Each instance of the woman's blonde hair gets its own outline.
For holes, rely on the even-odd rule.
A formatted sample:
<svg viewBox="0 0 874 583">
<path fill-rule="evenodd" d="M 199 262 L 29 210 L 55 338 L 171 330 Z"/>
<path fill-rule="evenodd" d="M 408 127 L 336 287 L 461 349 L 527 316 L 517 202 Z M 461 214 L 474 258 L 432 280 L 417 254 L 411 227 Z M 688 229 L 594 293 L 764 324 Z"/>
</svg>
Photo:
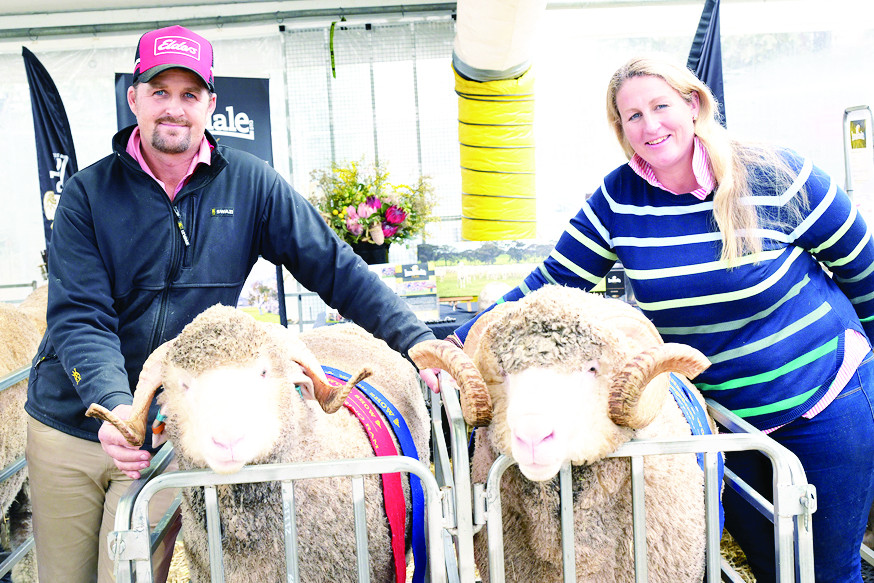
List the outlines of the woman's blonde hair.
<svg viewBox="0 0 874 583">
<path fill-rule="evenodd" d="M 693 94 L 698 94 L 699 112 L 694 124 L 695 134 L 707 150 L 717 185 L 714 194 L 714 216 L 722 237 L 722 249 L 721 258 L 731 265 L 741 256 L 762 251 L 762 239 L 758 233 L 759 221 L 755 206 L 741 204 L 740 199 L 749 194 L 750 173 L 759 168 L 774 168 L 768 174 L 772 180 L 777 177 L 773 187 L 789 186 L 793 180 L 790 169 L 774 149 L 762 146 L 742 145 L 732 139 L 721 124 L 717 103 L 708 87 L 687 68 L 656 57 L 637 57 L 630 60 L 616 71 L 609 82 L 607 93 L 607 118 L 629 160 L 634 152 L 624 133 L 621 117 L 616 102 L 616 95 L 627 79 L 642 76 L 653 76 L 661 78 L 687 102 L 691 103 Z M 807 204 L 804 196 L 800 203 Z"/>
</svg>

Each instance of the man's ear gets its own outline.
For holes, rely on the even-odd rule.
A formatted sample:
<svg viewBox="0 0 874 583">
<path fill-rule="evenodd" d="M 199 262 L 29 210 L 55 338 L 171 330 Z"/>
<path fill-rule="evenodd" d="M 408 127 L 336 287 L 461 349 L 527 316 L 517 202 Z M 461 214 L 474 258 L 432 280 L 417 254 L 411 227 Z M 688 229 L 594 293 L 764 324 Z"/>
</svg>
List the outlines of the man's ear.
<svg viewBox="0 0 874 583">
<path fill-rule="evenodd" d="M 127 92 L 127 101 L 132 113 L 136 116 L 137 112 L 136 107 L 136 91 L 134 87 L 130 86 Z"/>
<path fill-rule="evenodd" d="M 214 93 L 210 93 L 210 101 L 208 107 L 208 115 L 210 118 L 215 110 L 217 103 L 217 95 Z"/>
</svg>

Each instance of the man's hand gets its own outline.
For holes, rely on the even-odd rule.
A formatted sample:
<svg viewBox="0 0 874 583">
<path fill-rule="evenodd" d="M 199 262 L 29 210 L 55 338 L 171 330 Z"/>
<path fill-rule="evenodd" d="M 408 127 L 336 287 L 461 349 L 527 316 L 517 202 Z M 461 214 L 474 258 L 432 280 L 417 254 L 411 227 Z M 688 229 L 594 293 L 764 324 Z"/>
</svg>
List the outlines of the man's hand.
<svg viewBox="0 0 874 583">
<path fill-rule="evenodd" d="M 440 387 L 439 376 L 442 370 L 438 368 L 427 368 L 419 371 L 420 377 L 425 384 L 430 388 L 433 393 L 438 394 L 440 391 Z M 458 391 L 458 387 L 454 378 L 449 375 L 449 373 L 443 373 L 443 384 Z"/>
<path fill-rule="evenodd" d="M 98 438 L 104 451 L 112 458 L 119 469 L 132 479 L 140 479 L 140 471 L 150 466 L 151 454 L 147 451 L 135 448 L 129 444 L 120 432 L 108 422 L 104 422 L 98 432 Z M 125 420 L 129 418 L 132 407 L 128 405 L 118 405 L 113 409 L 113 413 Z"/>
</svg>

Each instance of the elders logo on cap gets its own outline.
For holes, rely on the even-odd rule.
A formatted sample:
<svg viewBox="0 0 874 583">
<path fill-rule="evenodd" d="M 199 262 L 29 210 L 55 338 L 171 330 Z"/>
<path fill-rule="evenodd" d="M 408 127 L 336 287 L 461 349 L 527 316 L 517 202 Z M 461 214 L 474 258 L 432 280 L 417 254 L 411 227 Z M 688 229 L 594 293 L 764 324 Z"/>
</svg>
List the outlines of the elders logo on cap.
<svg viewBox="0 0 874 583">
<path fill-rule="evenodd" d="M 171 36 L 169 37 L 160 37 L 155 39 L 155 44 L 154 53 L 156 56 L 167 53 L 173 53 L 185 55 L 192 57 L 197 60 L 200 60 L 200 43 L 191 39 L 180 37 Z"/>
<path fill-rule="evenodd" d="M 212 67 L 213 63 L 213 49 L 208 40 L 188 29 L 180 26 L 172 26 L 145 33 L 140 39 L 135 57 L 134 76 L 134 83 L 139 81 L 148 82 L 163 71 L 173 68 L 184 68 L 196 73 L 203 81 L 209 90 L 214 92 Z"/>
</svg>

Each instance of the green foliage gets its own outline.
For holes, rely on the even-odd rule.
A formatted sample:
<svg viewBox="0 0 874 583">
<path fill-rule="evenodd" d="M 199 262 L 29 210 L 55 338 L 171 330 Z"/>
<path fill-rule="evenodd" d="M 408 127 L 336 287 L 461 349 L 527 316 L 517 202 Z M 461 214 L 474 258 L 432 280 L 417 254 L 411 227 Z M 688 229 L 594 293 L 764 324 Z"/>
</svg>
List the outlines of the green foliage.
<svg viewBox="0 0 874 583">
<path fill-rule="evenodd" d="M 315 170 L 311 175 L 318 186 L 317 191 L 309 199 L 337 235 L 347 243 L 369 242 L 378 244 L 406 240 L 424 232 L 427 221 L 433 220 L 432 212 L 436 202 L 433 187 L 428 177 L 420 177 L 414 185 L 390 183 L 386 168 L 379 164 L 368 165 L 362 160 L 340 165 L 333 163 L 329 169 Z"/>
<path fill-rule="evenodd" d="M 262 312 L 256 307 L 245 307 L 240 309 L 241 310 L 252 315 L 255 319 L 260 321 L 278 323 L 280 322 L 280 318 L 278 314 L 267 312 Z"/>
</svg>

